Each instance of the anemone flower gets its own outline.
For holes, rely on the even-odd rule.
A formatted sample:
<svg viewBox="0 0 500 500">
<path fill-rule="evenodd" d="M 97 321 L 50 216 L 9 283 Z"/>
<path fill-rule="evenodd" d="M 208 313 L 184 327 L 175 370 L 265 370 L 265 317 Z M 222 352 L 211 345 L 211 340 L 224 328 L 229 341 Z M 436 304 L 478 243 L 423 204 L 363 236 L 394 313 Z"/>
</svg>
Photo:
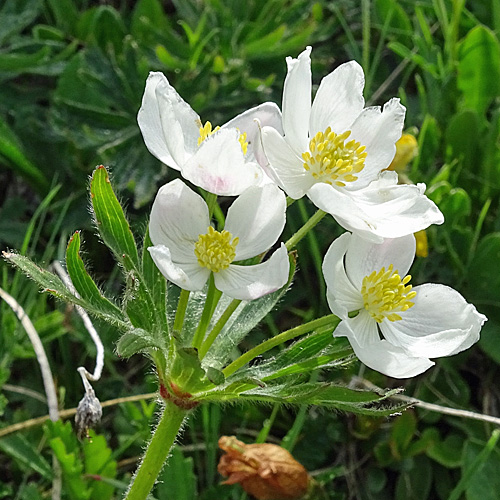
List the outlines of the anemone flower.
<svg viewBox="0 0 500 500">
<path fill-rule="evenodd" d="M 141 108 L 138 113 L 138 121 L 146 146 L 153 155 L 168 166 L 181 172 L 182 176 L 196 185 L 214 194 L 231 196 L 240 194 L 248 187 L 265 183 L 269 181 L 259 164 L 267 164 L 260 143 L 258 122 L 281 130 L 281 114 L 278 107 L 273 103 L 264 103 L 239 115 L 221 127 L 213 127 L 210 122 L 202 123 L 198 114 L 187 104 L 170 84 L 165 76 L 159 72 L 151 72 L 147 80 Z"/>
<path fill-rule="evenodd" d="M 413 261 L 415 253 L 415 237 L 411 235 L 395 239 L 387 239 L 381 244 L 374 244 L 355 234 L 345 233 L 333 242 L 324 258 L 323 271 L 327 287 L 327 297 L 330 309 L 342 319 L 333 336 L 347 336 L 355 353 L 362 362 L 371 368 L 392 377 L 399 378 L 413 377 L 425 371 L 435 363 L 428 359 L 452 355 L 468 348 L 478 340 L 481 327 L 487 318 L 481 314 L 454 289 L 440 284 L 426 284 L 414 287 L 408 284 L 411 278 L 407 273 Z"/>
<path fill-rule="evenodd" d="M 261 133 L 264 150 L 269 162 L 266 170 L 273 179 L 291 198 L 298 199 L 306 194 L 317 207 L 329 213 L 347 230 L 359 232 L 366 238 L 380 242 L 385 238 L 395 238 L 421 230 L 434 223 L 443 223 L 443 216 L 434 203 L 424 195 L 425 185 L 409 186 L 397 184 L 397 173 L 384 171 L 393 160 L 396 150 L 395 143 L 401 136 L 406 110 L 395 97 L 386 103 L 382 110 L 378 107 L 365 107 L 363 98 L 364 76 L 362 68 L 354 61 L 343 64 L 323 79 L 311 105 L 311 46 L 296 59 L 287 58 L 288 71 L 284 86 L 282 107 L 283 135 L 275 126 L 262 126 Z"/>
<path fill-rule="evenodd" d="M 211 226 L 208 207 L 204 199 L 178 179 L 163 186 L 159 191 L 153 205 L 149 227 L 150 236 L 154 246 L 148 248 L 155 263 L 166 278 L 180 287 L 190 291 L 201 290 L 213 272 L 215 287 L 234 299 L 252 300 L 281 288 L 288 281 L 289 259 L 284 244 L 265 262 L 253 265 L 241 265 L 233 263 L 257 256 L 270 249 L 278 239 L 285 225 L 286 200 L 283 192 L 273 184 L 248 188 L 236 199 L 228 210 L 224 230 L 218 231 Z"/>
</svg>

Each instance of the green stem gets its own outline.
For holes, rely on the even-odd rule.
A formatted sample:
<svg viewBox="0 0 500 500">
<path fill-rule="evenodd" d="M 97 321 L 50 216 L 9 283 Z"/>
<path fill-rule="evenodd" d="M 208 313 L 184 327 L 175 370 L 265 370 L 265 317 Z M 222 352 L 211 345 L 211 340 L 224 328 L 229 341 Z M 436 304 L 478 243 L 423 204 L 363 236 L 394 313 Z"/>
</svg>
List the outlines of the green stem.
<svg viewBox="0 0 500 500">
<path fill-rule="evenodd" d="M 288 240 L 285 245 L 288 251 L 294 248 L 301 239 L 303 239 L 310 230 L 317 225 L 326 214 L 327 213 L 319 209 L 318 210 L 289 240 Z"/>
<path fill-rule="evenodd" d="M 213 272 L 210 275 L 208 289 L 204 307 L 200 320 L 192 341 L 192 346 L 199 349 L 202 343 L 209 324 L 222 293 L 215 287 Z"/>
<path fill-rule="evenodd" d="M 341 320 L 334 313 L 317 319 L 305 324 L 296 327 L 286 331 L 272 338 L 267 340 L 246 352 L 226 367 L 223 371 L 226 378 L 253 359 L 259 356 L 273 348 L 287 341 L 326 325 L 332 325 L 336 326 Z"/>
<path fill-rule="evenodd" d="M 189 297 L 190 291 L 182 289 L 181 290 L 174 321 L 174 328 L 173 326 L 174 332 L 180 333 L 183 325 L 186 311 Z"/>
<path fill-rule="evenodd" d="M 176 437 L 180 429 L 187 411 L 181 409 L 169 401 L 166 401 L 163 413 L 150 442 L 148 446 L 143 460 L 136 474 L 132 484 L 124 500 L 145 500 L 152 489 L 174 443 Z"/>
<path fill-rule="evenodd" d="M 214 327 L 209 334 L 201 346 L 199 350 L 199 356 L 200 360 L 203 359 L 206 354 L 220 332 L 230 317 L 236 309 L 241 302 L 241 300 L 237 299 L 233 299 L 221 316 Z"/>
<path fill-rule="evenodd" d="M 207 204 L 209 212 L 209 217 L 211 220 L 214 210 L 215 206 L 217 203 L 217 195 L 211 193 L 207 193 L 205 200 Z"/>
</svg>

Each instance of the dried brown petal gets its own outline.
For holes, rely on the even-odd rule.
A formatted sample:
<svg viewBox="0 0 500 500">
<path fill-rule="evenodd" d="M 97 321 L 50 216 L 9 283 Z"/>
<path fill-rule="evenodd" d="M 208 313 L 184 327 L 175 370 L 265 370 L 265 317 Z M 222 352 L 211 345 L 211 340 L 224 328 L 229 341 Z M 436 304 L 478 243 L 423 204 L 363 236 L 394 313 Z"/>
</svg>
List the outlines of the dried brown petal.
<svg viewBox="0 0 500 500">
<path fill-rule="evenodd" d="M 240 483 L 244 490 L 259 500 L 297 500 L 303 497 L 307 492 L 309 483 L 309 477 L 305 468 L 293 458 L 288 451 L 274 444 L 246 444 L 238 440 L 233 436 L 222 436 L 219 440 L 219 447 L 227 453 L 221 457 L 218 467 L 218 471 L 221 475 L 229 478 L 222 484 L 233 484 Z"/>
</svg>

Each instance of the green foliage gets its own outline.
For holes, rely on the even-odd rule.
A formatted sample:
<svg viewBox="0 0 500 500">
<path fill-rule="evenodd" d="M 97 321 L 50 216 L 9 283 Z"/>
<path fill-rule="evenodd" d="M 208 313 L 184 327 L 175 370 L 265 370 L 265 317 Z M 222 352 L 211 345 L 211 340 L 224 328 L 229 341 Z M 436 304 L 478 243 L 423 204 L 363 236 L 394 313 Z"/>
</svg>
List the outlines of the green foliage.
<svg viewBox="0 0 500 500">
<path fill-rule="evenodd" d="M 117 467 L 116 461 L 112 457 L 111 451 L 107 446 L 105 438 L 90 431 L 90 437 L 80 445 L 69 421 L 64 424 L 60 421 L 54 422 L 49 421 L 44 428 L 50 445 L 61 466 L 65 486 L 71 500 L 110 500 L 113 496 L 115 489 L 111 481 L 116 477 Z"/>
</svg>

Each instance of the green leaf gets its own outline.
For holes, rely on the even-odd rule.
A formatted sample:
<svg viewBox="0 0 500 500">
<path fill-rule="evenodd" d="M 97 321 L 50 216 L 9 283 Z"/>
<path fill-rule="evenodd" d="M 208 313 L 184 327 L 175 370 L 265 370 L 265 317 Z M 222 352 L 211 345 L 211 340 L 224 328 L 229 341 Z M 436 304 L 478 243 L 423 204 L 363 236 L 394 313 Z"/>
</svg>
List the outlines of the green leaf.
<svg viewBox="0 0 500 500">
<path fill-rule="evenodd" d="M 478 155 L 478 146 L 480 142 L 480 134 L 479 117 L 476 111 L 469 110 L 465 110 L 454 115 L 449 119 L 446 131 L 446 143 L 451 146 L 454 157 L 462 159 L 463 164 L 466 169 L 474 168 L 475 162 Z"/>
<path fill-rule="evenodd" d="M 0 157 L 4 157 L 8 166 L 28 180 L 33 187 L 41 194 L 47 193 L 49 189 L 49 184 L 47 179 L 41 171 L 24 155 L 20 142 L 4 121 L 0 117 Z"/>
<path fill-rule="evenodd" d="M 150 292 L 152 300 L 155 306 L 158 316 L 159 324 L 163 326 L 164 331 L 168 331 L 167 312 L 167 281 L 161 273 L 151 257 L 147 247 L 154 246 L 149 235 L 149 229 L 146 229 L 142 252 L 142 265 L 144 281 L 145 285 Z"/>
<path fill-rule="evenodd" d="M 33 22 L 39 14 L 43 6 L 43 0 L 18 0 L 16 1 L 10 1 L 2 2 L 2 7 L 0 10 L 0 46 L 10 36 L 14 34 L 19 33 Z"/>
<path fill-rule="evenodd" d="M 443 440 L 437 439 L 433 441 L 426 451 L 427 455 L 428 456 L 448 469 L 460 467 L 463 461 L 463 451 L 465 442 L 462 435 L 456 434 L 451 434 Z"/>
<path fill-rule="evenodd" d="M 111 314 L 93 306 L 92 304 L 80 298 L 78 298 L 70 291 L 56 275 L 39 267 L 27 257 L 11 252 L 3 252 L 3 257 L 12 264 L 17 267 L 38 284 L 43 290 L 66 302 L 78 305 L 82 307 L 90 313 L 114 325 L 123 330 L 129 330 L 130 324 L 125 321 L 122 314 Z"/>
<path fill-rule="evenodd" d="M 64 31 L 73 35 L 75 34 L 75 28 L 79 13 L 73 0 L 48 0 L 48 4 L 54 15 L 57 27 L 64 29 Z"/>
<path fill-rule="evenodd" d="M 487 235 L 480 241 L 468 268 L 467 277 L 467 281 L 469 285 L 470 297 L 473 301 L 482 301 L 486 300 L 491 302 L 492 296 L 492 290 L 500 290 L 500 273 L 492 272 L 492 270 L 497 269 L 500 261 L 500 232 L 496 232 Z M 497 297 L 495 301 L 496 307 L 500 307 L 500 302 Z"/>
<path fill-rule="evenodd" d="M 137 353 L 142 352 L 146 352 L 150 349 L 163 349 L 164 345 L 159 343 L 150 333 L 144 330 L 138 328 L 123 334 L 118 342 L 116 347 L 117 353 L 120 357 L 128 358 Z"/>
<path fill-rule="evenodd" d="M 160 475 L 158 483 L 155 490 L 155 496 L 163 500 L 191 500 L 198 498 L 196 492 L 196 485 L 197 481 L 194 472 L 192 457 L 185 457 L 179 447 L 175 446 L 172 450 L 167 466 Z"/>
<path fill-rule="evenodd" d="M 91 194 L 91 200 L 96 222 L 103 241 L 112 251 L 115 255 L 118 261 L 125 264 L 127 261 L 124 257 L 129 257 L 130 261 L 134 266 L 139 267 L 139 262 L 138 253 L 134 238 L 124 214 L 123 210 L 111 186 L 108 172 L 106 168 L 101 165 L 95 169 L 92 178 L 90 190 Z"/>
<path fill-rule="evenodd" d="M 79 457 L 77 451 L 72 452 L 68 452 L 64 442 L 59 436 L 50 440 L 49 443 L 53 451 L 61 466 L 65 487 L 73 500 L 89 500 L 91 492 L 82 476 L 84 467 L 82 462 Z"/>
<path fill-rule="evenodd" d="M 103 481 L 104 478 L 109 479 L 115 479 L 117 471 L 117 462 L 112 457 L 112 451 L 107 445 L 105 438 L 101 435 L 95 435 L 95 431 L 90 430 L 90 439 L 84 440 L 83 445 L 85 469 L 86 474 L 93 476 L 97 476 L 95 481 L 91 484 L 92 492 L 90 496 L 91 500 L 108 500 L 112 498 L 115 488 L 112 483 Z"/>
<path fill-rule="evenodd" d="M 407 464 L 408 470 L 404 470 L 399 476 L 396 486 L 396 491 L 395 500 L 426 500 L 429 496 L 432 480 L 432 468 L 429 460 L 424 456 L 418 456 L 413 459 Z"/>
<path fill-rule="evenodd" d="M 373 415 L 390 415 L 408 406 L 404 404 L 390 405 L 380 403 L 398 391 L 389 391 L 382 395 L 368 391 L 352 389 L 348 387 L 326 382 L 314 383 L 305 383 L 298 385 L 287 383 L 248 388 L 248 379 L 246 384 L 241 381 L 236 382 L 226 387 L 217 388 L 198 396 L 199 400 L 214 401 L 249 401 L 265 403 L 272 403 L 317 405 L 360 414 Z"/>
<path fill-rule="evenodd" d="M 471 29 L 459 46 L 459 55 L 457 85 L 463 94 L 465 106 L 473 109 L 483 115 L 491 103 L 500 93 L 500 45 L 494 33 L 484 26 L 480 25 Z"/>
<path fill-rule="evenodd" d="M 404 456 L 406 450 L 410 444 L 416 430 L 417 421 L 414 413 L 410 411 L 406 411 L 394 421 L 391 432 L 391 439 L 393 443 L 393 453 L 398 455 L 399 459 Z"/>
<path fill-rule="evenodd" d="M 81 242 L 79 230 L 73 234 L 69 241 L 66 252 L 66 263 L 69 275 L 75 288 L 83 300 L 85 300 L 92 304 L 97 309 L 101 309 L 104 313 L 108 313 L 112 315 L 121 315 L 120 309 L 103 296 L 95 283 L 86 271 L 83 261 L 80 256 L 80 246 Z"/>
<path fill-rule="evenodd" d="M 489 440 L 484 446 L 480 444 L 470 441 L 465 442 L 462 471 L 462 477 L 450 495 L 448 500 L 458 500 L 465 489 L 467 499 L 474 500 L 478 499 L 485 500 L 497 500 L 500 489 L 500 476 L 497 471 L 500 470 L 500 452 L 497 445 L 500 433 L 499 429 L 496 429 Z"/>
<path fill-rule="evenodd" d="M 50 465 L 35 447 L 21 434 L 14 434 L 0 439 L 0 450 L 24 466 L 38 473 L 43 477 L 50 480 L 52 477 L 52 469 Z"/>
<path fill-rule="evenodd" d="M 333 327 L 321 332 L 315 332 L 299 340 L 281 352 L 275 357 L 245 369 L 237 371 L 227 382 L 253 377 L 266 382 L 276 378 L 297 373 L 304 374 L 317 368 L 323 368 L 344 365 L 348 357 L 352 356 L 352 350 L 348 344 L 339 339 L 333 339 L 332 334 Z"/>
<path fill-rule="evenodd" d="M 169 25 L 168 19 L 159 0 L 138 0 L 135 4 L 132 14 L 131 25 L 131 34 L 138 40 L 152 45 L 156 45 L 158 38 L 158 34 L 171 29 Z"/>
</svg>

